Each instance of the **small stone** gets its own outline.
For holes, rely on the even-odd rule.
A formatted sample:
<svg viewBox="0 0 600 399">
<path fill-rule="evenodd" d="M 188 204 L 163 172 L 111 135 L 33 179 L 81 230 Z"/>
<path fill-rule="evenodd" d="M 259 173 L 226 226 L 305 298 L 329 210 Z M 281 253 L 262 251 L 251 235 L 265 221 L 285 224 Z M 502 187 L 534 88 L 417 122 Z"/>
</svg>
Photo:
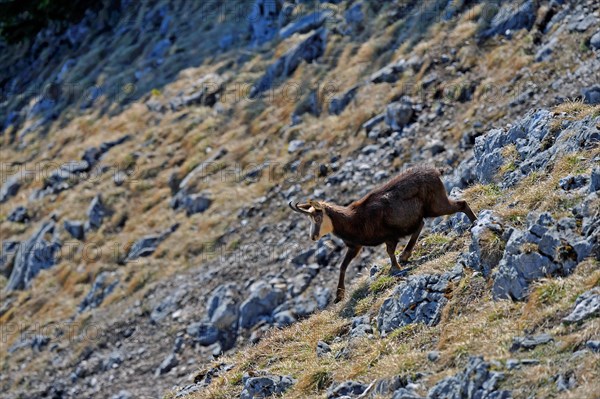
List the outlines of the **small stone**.
<svg viewBox="0 0 600 399">
<path fill-rule="evenodd" d="M 323 357 L 329 353 L 331 352 L 331 348 L 326 342 L 322 341 L 318 341 L 316 350 L 317 356 L 318 357 Z"/>
<path fill-rule="evenodd" d="M 272 286 L 263 281 L 256 282 L 251 289 L 252 293 L 240 306 L 240 326 L 243 328 L 249 328 L 255 325 L 260 321 L 262 317 L 269 317 L 274 309 L 285 301 L 285 292 L 278 288 Z"/>
<path fill-rule="evenodd" d="M 8 214 L 7 220 L 16 223 L 24 223 L 29 221 L 30 217 L 28 213 L 26 208 L 22 206 L 19 206 L 14 209 L 13 209 L 9 215 Z"/>
<path fill-rule="evenodd" d="M 501 34 L 509 38 L 512 37 L 512 32 L 521 29 L 531 29 L 536 19 L 536 10 L 537 6 L 535 2 L 529 0 L 521 3 L 506 3 L 501 7 L 493 18 L 488 29 L 487 29 L 481 33 L 482 38 L 487 38 Z"/>
<path fill-rule="evenodd" d="M 562 320 L 566 323 L 577 323 L 589 318 L 600 316 L 600 288 L 594 288 L 580 295 L 576 300 L 576 304 L 572 312 Z"/>
<path fill-rule="evenodd" d="M 366 389 L 368 385 L 358 382 L 349 380 L 332 387 L 328 390 L 327 395 L 327 399 L 341 398 L 354 397 L 362 394 Z"/>
<path fill-rule="evenodd" d="M 599 353 L 600 351 L 600 340 L 590 340 L 586 342 L 586 347 L 592 351 L 592 352 Z"/>
<path fill-rule="evenodd" d="M 540 345 L 549 343 L 554 339 L 548 334 L 541 334 L 536 336 L 517 337 L 513 338 L 513 342 L 510 351 L 512 352 L 520 350 L 530 350 Z"/>
<path fill-rule="evenodd" d="M 600 104 L 600 88 L 599 84 L 594 86 L 581 89 L 581 93 L 583 97 L 584 102 L 591 105 Z"/>
<path fill-rule="evenodd" d="M 99 307 L 106 297 L 111 294 L 115 287 L 119 284 L 119 280 L 115 278 L 113 274 L 105 271 L 99 274 L 94 281 L 90 290 L 79 305 L 78 312 L 83 312 L 87 310 Z"/>
<path fill-rule="evenodd" d="M 462 398 L 479 398 L 510 399 L 512 396 L 510 391 L 502 390 L 498 390 L 499 381 L 503 379 L 505 375 L 490 370 L 490 363 L 485 362 L 482 357 L 470 357 L 464 370 L 454 375 L 443 379 L 430 389 L 427 398 L 439 398 L 455 399 Z M 401 398 L 412 399 L 415 397 L 405 396 Z M 395 395 L 394 398 L 399 398 Z"/>
<path fill-rule="evenodd" d="M 353 338 L 364 337 L 368 337 L 373 334 L 373 329 L 371 325 L 369 324 L 360 324 L 351 330 L 350 335 Z"/>
<path fill-rule="evenodd" d="M 306 33 L 318 28 L 325 23 L 328 13 L 324 11 L 319 11 L 303 16 L 292 22 L 288 24 L 278 32 L 281 38 L 287 38 L 291 36 L 296 33 Z"/>
<path fill-rule="evenodd" d="M 11 197 L 15 196 L 19 190 L 21 186 L 19 175 L 15 174 L 7 179 L 6 180 L 0 189 L 0 203 L 4 203 Z"/>
<path fill-rule="evenodd" d="M 368 133 L 378 125 L 383 122 L 385 118 L 385 114 L 380 114 L 370 119 L 361 126 L 366 130 L 367 134 Z"/>
<path fill-rule="evenodd" d="M 594 169 L 591 174 L 590 185 L 590 192 L 595 192 L 600 190 L 600 168 L 594 168 Z"/>
<path fill-rule="evenodd" d="M 178 222 L 162 233 L 158 235 L 149 235 L 135 241 L 126 257 L 125 262 L 128 262 L 136 259 L 140 257 L 146 257 L 151 255 L 156 249 L 159 244 L 163 241 L 179 227 Z"/>
<path fill-rule="evenodd" d="M 112 396 L 111 395 L 111 399 L 132 399 L 134 398 L 132 394 L 129 392 L 125 390 L 121 390 L 116 394 Z"/>
<path fill-rule="evenodd" d="M 402 130 L 405 126 L 409 124 L 414 114 L 413 106 L 411 102 L 407 99 L 403 99 L 403 100 L 391 103 L 386 108 L 385 117 L 385 121 L 392 129 L 397 131 Z"/>
<path fill-rule="evenodd" d="M 219 331 L 213 324 L 200 322 L 190 324 L 187 328 L 187 333 L 198 343 L 203 346 L 208 346 L 214 344 L 219 338 Z"/>
<path fill-rule="evenodd" d="M 379 146 L 375 144 L 371 144 L 362 148 L 361 153 L 368 155 L 375 153 L 379 150 Z"/>
<path fill-rule="evenodd" d="M 330 102 L 328 110 L 329 114 L 333 115 L 337 115 L 341 114 L 354 98 L 360 86 L 354 86 L 341 95 L 332 98 Z"/>
<path fill-rule="evenodd" d="M 577 384 L 574 372 L 572 371 L 567 371 L 556 376 L 556 386 L 558 391 L 561 392 L 573 389 Z"/>
<path fill-rule="evenodd" d="M 77 221 L 65 220 L 64 223 L 64 227 L 67 232 L 74 238 L 78 240 L 83 240 L 85 235 L 84 224 L 83 222 Z"/>
<path fill-rule="evenodd" d="M 98 229 L 102 224 L 103 219 L 110 213 L 103 203 L 100 195 L 96 195 L 90 204 L 88 209 L 87 214 L 89 218 L 89 226 L 94 229 Z"/>
<path fill-rule="evenodd" d="M 508 359 L 506 363 L 507 368 L 510 370 L 517 369 L 521 366 L 535 365 L 539 364 L 539 360 L 533 359 Z"/>
<path fill-rule="evenodd" d="M 119 187 L 123 185 L 127 179 L 128 176 L 127 173 L 126 173 L 122 171 L 119 171 L 114 174 L 113 179 L 114 184 Z"/>
<path fill-rule="evenodd" d="M 304 141 L 300 140 L 293 140 L 289 142 L 288 147 L 288 153 L 294 153 L 298 151 L 304 147 Z"/>
<path fill-rule="evenodd" d="M 590 39 L 590 46 L 595 49 L 600 49 L 600 31 L 597 31 Z"/>
<path fill-rule="evenodd" d="M 294 317 L 290 311 L 283 311 L 278 313 L 273 316 L 274 321 L 277 325 L 280 328 L 288 326 L 296 322 L 296 318 Z"/>
<path fill-rule="evenodd" d="M 267 376 L 252 377 L 245 376 L 243 379 L 244 389 L 241 393 L 240 398 L 243 399 L 264 398 L 268 396 L 274 396 L 272 395 L 280 396 L 296 382 L 289 376 L 265 375 Z"/>
<path fill-rule="evenodd" d="M 347 24 L 352 25 L 358 24 L 362 22 L 365 17 L 362 8 L 364 3 L 360 2 L 357 2 L 350 7 L 344 14 L 345 20 Z"/>
<path fill-rule="evenodd" d="M 563 190 L 568 191 L 578 189 L 586 185 L 589 179 L 585 176 L 581 175 L 574 176 L 570 175 L 566 177 L 559 180 L 559 185 Z"/>
<path fill-rule="evenodd" d="M 172 353 L 168 356 L 164 360 L 157 369 L 155 373 L 155 376 L 159 376 L 167 373 L 179 364 L 178 360 L 176 355 Z"/>
</svg>

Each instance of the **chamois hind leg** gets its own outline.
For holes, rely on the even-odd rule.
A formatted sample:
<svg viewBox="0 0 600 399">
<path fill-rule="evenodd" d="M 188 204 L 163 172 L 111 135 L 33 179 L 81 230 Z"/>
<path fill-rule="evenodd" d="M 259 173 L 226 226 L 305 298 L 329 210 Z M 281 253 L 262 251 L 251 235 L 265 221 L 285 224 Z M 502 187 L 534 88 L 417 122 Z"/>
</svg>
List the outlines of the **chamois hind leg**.
<svg viewBox="0 0 600 399">
<path fill-rule="evenodd" d="M 345 285 L 344 283 L 346 270 L 349 264 L 356 256 L 359 252 L 361 248 L 360 246 L 348 246 L 346 253 L 341 265 L 338 284 L 337 288 L 336 297 L 334 303 L 338 303 L 343 299 L 345 292 Z"/>
<path fill-rule="evenodd" d="M 473 224 L 477 218 L 465 200 L 452 200 L 445 196 L 436 199 L 431 206 L 431 216 L 435 217 L 439 216 L 450 215 L 458 212 L 462 212 L 466 214 Z"/>
<path fill-rule="evenodd" d="M 400 262 L 407 262 L 410 257 L 412 253 L 412 251 L 416 243 L 424 224 L 423 220 L 421 220 L 420 224 L 415 232 L 412 234 L 410 239 L 400 256 L 399 258 Z"/>
<path fill-rule="evenodd" d="M 390 241 L 386 242 L 386 250 L 390 258 L 391 264 L 390 274 L 395 274 L 401 271 L 401 270 L 395 255 L 395 250 L 397 246 L 398 242 L 396 241 Z"/>
</svg>

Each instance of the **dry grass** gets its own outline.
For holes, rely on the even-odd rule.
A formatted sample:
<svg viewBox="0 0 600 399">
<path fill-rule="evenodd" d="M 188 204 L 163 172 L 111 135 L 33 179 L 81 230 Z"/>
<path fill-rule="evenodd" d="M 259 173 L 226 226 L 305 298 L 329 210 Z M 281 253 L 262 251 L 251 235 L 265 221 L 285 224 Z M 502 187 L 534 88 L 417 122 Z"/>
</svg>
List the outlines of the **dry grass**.
<svg viewBox="0 0 600 399">
<path fill-rule="evenodd" d="M 243 373 L 255 373 L 262 370 L 281 375 L 290 375 L 298 381 L 284 396 L 292 398 L 309 397 L 320 397 L 331 383 L 351 379 L 369 383 L 375 380 L 425 371 L 432 374 L 422 380 L 426 387 L 461 369 L 470 354 L 482 354 L 487 360 L 494 359 L 503 363 L 510 358 L 531 358 L 541 360 L 540 364 L 507 373 L 505 387 L 513 390 L 517 397 L 526 396 L 533 392 L 556 393 L 552 377 L 563 370 L 565 362 L 576 366 L 574 370 L 579 384 L 575 392 L 582 398 L 594 398 L 594 380 L 600 376 L 597 365 L 588 368 L 582 366 L 597 363 L 597 356 L 587 351 L 577 361 L 569 360 L 569 353 L 600 332 L 600 323 L 594 319 L 581 326 L 561 326 L 560 319 L 570 310 L 577 295 L 593 286 L 598 286 L 600 279 L 597 261 L 589 260 L 580 265 L 572 276 L 558 280 L 542 280 L 534 285 L 533 292 L 527 302 L 493 301 L 482 277 L 472 277 L 469 272 L 449 294 L 450 300 L 439 326 L 409 325 L 393 332 L 386 337 L 366 338 L 348 340 L 346 335 L 349 320 L 342 316 L 351 299 L 281 331 L 273 331 L 257 345 L 223 360 L 237 364 L 234 370 L 219 378 L 205 390 L 193 395 L 194 399 L 238 396 L 242 388 L 240 378 Z M 547 331 L 548 326 L 553 326 L 549 332 L 564 344 L 542 346 L 531 352 L 521 354 L 509 352 L 513 336 L 523 335 L 524 331 Z M 318 340 L 330 342 L 333 354 L 317 359 L 315 349 Z M 367 296 L 373 303 L 388 296 L 391 291 L 369 290 Z M 425 359 L 429 350 L 441 351 L 441 360 L 433 365 Z M 351 354 L 351 361 L 335 358 L 335 354 L 344 348 Z M 378 287 L 384 279 L 382 275 L 370 287 Z M 337 335 L 343 339 L 337 342 L 331 340 Z M 363 297 L 363 288 L 357 288 Z"/>
<path fill-rule="evenodd" d="M 553 111 L 559 114 L 565 114 L 565 119 L 570 120 L 575 120 L 582 119 L 588 117 L 596 118 L 596 117 L 600 116 L 600 105 L 592 105 L 586 104 L 581 100 L 567 100 L 553 109 Z"/>
<path fill-rule="evenodd" d="M 500 167 L 499 171 L 499 175 L 502 176 L 506 174 L 515 170 L 516 166 L 515 161 L 518 159 L 519 155 L 515 145 L 511 144 L 502 149 L 502 155 L 505 160 L 504 164 Z"/>
<path fill-rule="evenodd" d="M 479 210 L 492 208 L 500 202 L 502 193 L 501 189 L 495 184 L 484 185 L 480 184 L 476 184 L 466 189 L 463 195 L 464 199 L 468 202 L 472 209 L 475 209 Z"/>
<path fill-rule="evenodd" d="M 407 42 L 395 49 L 392 44 L 403 21 L 388 22 L 385 11 L 377 14 L 373 32 L 365 32 L 363 41 L 331 34 L 324 60 L 299 67 L 290 79 L 307 87 L 321 87 L 334 81 L 337 95 L 392 60 L 422 54 L 426 65 L 415 74 L 409 70 L 397 84 L 368 85 L 359 90 L 354 103 L 340 116 L 322 115 L 299 127 L 287 128 L 296 103 L 276 96 L 273 100 L 247 101 L 233 94 L 222 101 L 222 114 L 201 106 L 159 116 L 149 113 L 143 101 L 138 101 L 111 115 L 92 110 L 89 114 L 72 117 L 63 127 L 54 126 L 47 138 L 27 137 L 30 143 L 23 152 L 7 145 L 10 130 L 1 137 L 0 159 L 60 163 L 80 158 L 85 149 L 130 133 L 134 139 L 107 154 L 102 162 L 115 169 L 135 172 L 121 189 L 113 185 L 111 172 L 94 181 L 84 181 L 53 199 L 47 198 L 32 206 L 37 218 L 45 219 L 54 211 L 62 218 L 83 219 L 90 199 L 100 191 L 116 212 L 112 219 L 87 239 L 100 247 L 102 256 L 94 262 L 77 253 L 74 258 L 40 274 L 33 290 L 15 295 L 18 303 L 0 318 L 0 324 L 17 321 L 27 328 L 36 322 L 43 323 L 69 318 L 99 271 L 116 269 L 114 244 L 122 257 L 136 239 L 150 232 L 159 232 L 178 221 L 182 227 L 163 243 L 142 270 L 126 267 L 122 271 L 124 285 L 103 304 L 117 312 L 132 298 L 141 298 L 149 286 L 193 265 L 199 267 L 197 255 L 206 243 L 215 241 L 226 229 L 237 224 L 237 211 L 282 182 L 263 180 L 247 187 L 223 178 L 219 168 L 194 185 L 199 190 L 209 189 L 217 202 L 209 213 L 188 218 L 169 209 L 170 194 L 167 183 L 172 172 L 180 178 L 210 156 L 209 149 L 228 148 L 229 154 L 222 160 L 224 168 L 238 165 L 242 167 L 267 161 L 285 164 L 295 158 L 287 154 L 285 143 L 295 137 L 312 144 L 325 143 L 324 148 L 312 151 L 306 157 L 325 164 L 333 152 L 348 155 L 364 144 L 363 134 L 357 135 L 362 123 L 376 114 L 410 82 L 416 87 L 428 68 L 436 68 L 432 58 L 456 46 L 462 77 L 447 69 L 437 68 L 442 82 L 462 83 L 479 82 L 472 103 L 454 103 L 447 111 L 453 123 L 447 130 L 458 135 L 464 133 L 463 120 L 476 117 L 489 122 L 505 120 L 506 112 L 501 106 L 488 112 L 482 104 L 486 85 L 503 88 L 524 67 L 531 67 L 533 58 L 521 32 L 510 43 L 493 42 L 482 48 L 472 42 L 482 5 L 478 5 L 454 21 L 436 24 L 416 47 Z M 368 383 L 375 378 L 427 369 L 447 375 L 462 365 L 468 352 L 506 358 L 506 342 L 525 327 L 544 325 L 554 313 L 570 307 L 564 292 L 572 292 L 580 272 L 553 285 L 543 282 L 526 305 L 491 302 L 484 282 L 468 277 L 454 291 L 442 327 L 410 326 L 384 339 L 358 341 L 351 361 L 315 358 L 314 349 L 319 338 L 329 342 L 349 324 L 340 311 L 374 315 L 390 291 L 393 281 L 382 274 L 375 282 L 356 289 L 356 295 L 345 303 L 282 331 L 275 331 L 257 346 L 233 356 L 237 368 L 197 397 L 229 397 L 239 393 L 242 372 L 264 368 L 274 372 L 291 374 L 300 381 L 288 395 L 295 397 L 321 396 L 328 383 L 354 377 Z M 504 192 L 495 185 L 476 185 L 465 191 L 465 198 L 475 210 L 493 208 L 514 225 L 522 224 L 529 209 L 549 210 L 558 215 L 569 214 L 569 203 L 556 189 L 558 179 L 569 173 L 589 171 L 596 151 L 563 158 L 549 174 L 533 173 L 515 188 Z M 467 235 L 449 241 L 445 236 L 428 235 L 418 242 L 413 259 L 433 255 L 418 268 L 417 273 L 439 273 L 451 268 L 469 243 Z M 230 60 L 208 57 L 205 63 L 181 71 L 177 79 L 167 85 L 161 75 L 153 82 L 141 81 L 150 95 L 164 102 L 207 73 L 215 71 Z M 232 87 L 254 82 L 277 55 L 281 55 L 299 38 L 295 37 L 279 43 L 270 55 L 256 53 L 231 76 L 227 76 Z M 88 80 L 97 66 L 97 53 L 90 53 L 69 73 L 68 79 L 86 84 L 98 83 L 112 74 L 125 77 L 126 71 L 107 68 L 92 82 Z M 600 106 L 590 107 L 578 102 L 565 102 L 553 110 L 564 119 L 600 116 Z M 564 359 L 556 357 L 556 364 L 526 370 L 522 385 L 537 384 Z M 25 225 L 0 222 L 0 236 L 22 240 L 31 234 Z M 114 62 L 146 54 L 143 46 L 134 45 L 114 54 Z M 580 376 L 585 381 L 598 372 L 598 360 L 585 358 Z M 443 368 L 427 364 L 425 354 L 428 349 L 442 349 Z M 198 43 L 180 38 L 177 45 L 186 52 L 198 47 Z M 20 195 L 42 185 L 41 179 L 24 185 Z M 1 204 L 0 221 L 11 209 L 8 204 Z M 584 330 L 586 335 L 598 330 L 597 322 Z M 209 54 L 218 40 L 206 40 Z M 265 223 L 278 223 L 281 217 L 279 213 Z M 310 183 L 302 188 L 308 192 L 318 183 Z M 501 173 L 509 172 L 512 164 L 506 163 Z M 335 343 L 334 353 L 346 343 Z M 207 37 L 211 38 L 219 32 L 210 30 Z M 562 130 L 562 121 L 551 128 Z M 115 227 L 122 221 L 127 221 L 122 229 Z M 591 272 L 593 262 L 582 269 Z M 507 155 L 514 156 L 514 149 L 507 149 Z M 4 344 L 0 356 L 6 355 Z"/>
<path fill-rule="evenodd" d="M 394 281 L 385 274 L 389 262 L 382 257 L 382 273 L 371 283 L 362 279 L 345 302 L 282 331 L 275 331 L 264 341 L 246 352 L 234 355 L 229 359 L 238 365 L 232 375 L 239 375 L 249 371 L 265 370 L 277 374 L 289 374 L 299 382 L 286 393 L 286 397 L 320 397 L 331 383 L 352 379 L 368 383 L 378 379 L 424 371 L 432 373 L 422 381 L 425 387 L 430 387 L 441 379 L 460 370 L 470 355 L 479 354 L 502 363 L 511 358 L 531 358 L 540 360 L 541 364 L 507 372 L 504 388 L 511 389 L 516 397 L 526 397 L 533 393 L 559 397 L 553 378 L 568 365 L 576 375 L 578 386 L 564 397 L 595 398 L 595 379 L 600 378 L 596 355 L 588 351 L 573 361 L 572 352 L 582 347 L 587 340 L 599 335 L 600 323 L 596 318 L 581 325 L 564 326 L 560 320 L 570 311 L 577 296 L 586 290 L 600 284 L 600 274 L 597 261 L 589 259 L 580 264 L 572 276 L 556 279 L 545 279 L 533 284 L 529 298 L 526 302 L 494 301 L 491 297 L 489 282 L 467 270 L 466 275 L 447 295 L 449 303 L 444 310 L 441 323 L 437 326 L 410 325 L 396 330 L 384 338 L 350 340 L 345 336 L 351 316 L 365 314 L 375 318 L 383 301 L 394 290 Z M 465 190 L 464 197 L 476 209 L 492 208 L 510 223 L 519 225 L 530 210 L 549 210 L 560 217 L 564 195 L 556 191 L 557 180 L 569 173 L 589 173 L 596 150 L 584 153 L 563 155 L 548 174 L 534 173 L 509 190 L 500 190 L 496 185 L 477 185 Z M 469 243 L 463 236 L 453 239 L 435 234 L 423 236 L 415 249 L 413 260 L 427 254 L 434 256 L 410 273 L 439 273 L 450 269 Z M 541 346 L 528 353 L 513 353 L 509 351 L 514 336 L 548 331 L 561 344 Z M 224 397 L 238 394 L 242 388 L 237 377 L 234 384 L 227 384 L 228 377 L 224 377 L 193 398 Z M 351 353 L 351 362 L 330 357 L 316 359 L 315 349 L 317 340 L 331 342 L 334 354 L 344 348 Z M 492 257 L 503 252 L 503 241 L 492 233 L 485 241 L 484 251 Z M 425 357 L 429 350 L 441 351 L 441 360 L 435 364 L 428 362 Z M 511 147 L 504 150 L 507 158 L 515 155 L 515 149 Z M 340 335 L 342 340 L 333 344 L 332 337 Z"/>
</svg>

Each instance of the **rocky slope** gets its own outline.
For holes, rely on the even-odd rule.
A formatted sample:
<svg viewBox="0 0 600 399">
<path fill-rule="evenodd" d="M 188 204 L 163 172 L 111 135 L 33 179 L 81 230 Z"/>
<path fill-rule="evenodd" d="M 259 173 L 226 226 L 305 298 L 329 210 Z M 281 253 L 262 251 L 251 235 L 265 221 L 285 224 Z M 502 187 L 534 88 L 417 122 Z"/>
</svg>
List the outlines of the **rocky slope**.
<svg viewBox="0 0 600 399">
<path fill-rule="evenodd" d="M 288 397 L 387 397 L 411 399 L 433 398 L 593 397 L 597 396 L 600 295 L 600 251 L 600 150 L 599 111 L 596 106 L 585 118 L 565 119 L 567 113 L 540 111 L 531 113 L 510 128 L 493 130 L 476 139 L 474 157 L 463 162 L 475 173 L 474 184 L 460 194 L 481 208 L 477 222 L 471 229 L 465 215 L 455 215 L 444 221 L 436 219 L 417 249 L 419 255 L 405 277 L 388 277 L 389 263 L 385 257 L 374 263 L 367 276 L 360 279 L 349 299 L 287 329 L 271 331 L 256 347 L 226 357 L 194 375 L 194 383 L 174 389 L 169 397 L 261 397 L 285 393 Z M 507 153 L 521 139 L 523 152 L 497 162 L 494 154 Z M 538 145 L 551 135 L 548 145 Z"/>
<path fill-rule="evenodd" d="M 0 190 L 1 388 L 7 397 L 261 397 L 265 395 L 420 398 L 593 397 L 598 388 L 598 311 L 600 207 L 598 196 L 600 181 L 599 7 L 593 1 L 455 2 L 273 2 L 261 1 L 209 3 L 156 1 L 130 2 L 92 12 L 65 31 L 45 29 L 30 43 L 2 47 L 2 178 Z M 337 306 L 330 304 L 342 247 L 337 239 L 327 237 L 315 245 L 307 241 L 307 225 L 287 209 L 287 201 L 308 197 L 348 203 L 409 165 L 426 162 L 444 168 L 447 191 L 468 201 L 480 218 L 472 229 L 461 214 L 428 222 L 405 277 L 389 278 L 381 249 L 365 249 L 347 275 L 354 288 L 351 297 Z"/>
</svg>

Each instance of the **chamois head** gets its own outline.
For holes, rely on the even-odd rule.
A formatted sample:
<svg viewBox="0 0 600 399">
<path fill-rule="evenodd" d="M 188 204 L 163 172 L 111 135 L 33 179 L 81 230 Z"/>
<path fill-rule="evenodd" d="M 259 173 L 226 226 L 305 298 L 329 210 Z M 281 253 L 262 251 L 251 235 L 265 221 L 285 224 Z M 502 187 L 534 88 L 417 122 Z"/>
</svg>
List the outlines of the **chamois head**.
<svg viewBox="0 0 600 399">
<path fill-rule="evenodd" d="M 296 203 L 296 204 L 289 203 L 290 208 L 294 211 L 303 214 L 307 216 L 311 222 L 310 233 L 310 239 L 316 241 L 325 235 L 331 233 L 333 230 L 333 225 L 331 220 L 325 211 L 322 203 L 317 201 L 309 200 L 307 203 L 303 204 Z"/>
</svg>

